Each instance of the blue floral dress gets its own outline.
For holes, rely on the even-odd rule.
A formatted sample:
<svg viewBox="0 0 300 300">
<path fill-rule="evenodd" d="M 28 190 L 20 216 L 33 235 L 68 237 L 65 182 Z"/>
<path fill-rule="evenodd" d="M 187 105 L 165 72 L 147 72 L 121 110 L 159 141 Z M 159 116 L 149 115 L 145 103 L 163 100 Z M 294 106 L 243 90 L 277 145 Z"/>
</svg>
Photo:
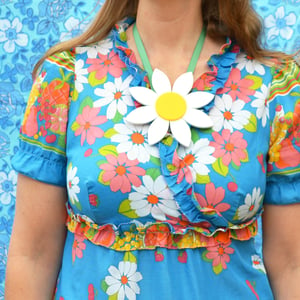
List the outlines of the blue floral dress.
<svg viewBox="0 0 300 300">
<path fill-rule="evenodd" d="M 247 56 L 237 45 L 228 40 L 218 54 L 212 56 L 208 63 L 211 71 L 204 74 L 194 82 L 193 91 L 206 91 L 215 94 L 214 102 L 203 108 L 213 120 L 213 128 L 205 130 L 192 128 L 192 141 L 189 147 L 182 147 L 170 134 L 153 147 L 147 143 L 148 125 L 138 126 L 125 122 L 126 115 L 138 106 L 128 90 L 134 86 L 149 86 L 146 74 L 136 63 L 134 53 L 128 48 L 125 31 L 129 24 L 121 22 L 112 31 L 106 39 L 94 45 L 78 48 L 51 56 L 45 61 L 31 91 L 21 130 L 19 152 L 13 157 L 13 166 L 17 171 L 40 181 L 64 187 L 68 190 L 67 209 L 68 213 L 67 226 L 68 230 L 55 298 L 60 300 L 125 299 L 248 299 L 274 299 L 262 259 L 253 239 L 258 231 L 257 221 L 263 210 L 263 204 L 279 205 L 300 202 L 300 92 L 299 67 L 294 63 L 288 63 L 279 70 L 264 65 Z"/>
</svg>

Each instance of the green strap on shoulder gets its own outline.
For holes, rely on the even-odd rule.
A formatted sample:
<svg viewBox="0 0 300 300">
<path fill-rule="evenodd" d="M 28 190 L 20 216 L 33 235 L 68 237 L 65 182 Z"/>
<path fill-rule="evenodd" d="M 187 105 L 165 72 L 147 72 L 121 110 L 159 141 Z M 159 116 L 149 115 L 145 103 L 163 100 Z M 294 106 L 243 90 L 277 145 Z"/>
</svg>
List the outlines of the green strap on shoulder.
<svg viewBox="0 0 300 300">
<path fill-rule="evenodd" d="M 148 75 L 151 87 L 152 87 L 152 76 L 153 72 L 148 56 L 140 35 L 137 28 L 136 23 L 135 23 L 133 27 L 133 35 L 143 66 Z M 187 72 L 191 72 L 194 73 L 199 57 L 203 48 L 204 43 L 206 35 L 206 27 L 203 27 L 202 31 L 198 40 L 191 59 Z"/>
</svg>

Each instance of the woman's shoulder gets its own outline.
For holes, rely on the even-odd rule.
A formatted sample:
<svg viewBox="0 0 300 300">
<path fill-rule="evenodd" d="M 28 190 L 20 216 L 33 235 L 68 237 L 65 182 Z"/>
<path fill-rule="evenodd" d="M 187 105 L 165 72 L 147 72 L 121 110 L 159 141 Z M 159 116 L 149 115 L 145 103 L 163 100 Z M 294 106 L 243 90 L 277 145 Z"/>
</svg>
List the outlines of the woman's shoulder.
<svg viewBox="0 0 300 300">
<path fill-rule="evenodd" d="M 270 100 L 274 99 L 277 96 L 284 96 L 290 94 L 293 90 L 297 89 L 298 93 L 300 88 L 300 66 L 296 61 L 292 60 L 285 60 L 279 63 L 275 63 L 271 69 L 272 75 L 272 82 L 270 90 Z"/>
<path fill-rule="evenodd" d="M 52 71 L 53 72 L 59 72 L 60 68 L 70 72 L 74 72 L 75 66 L 75 49 L 68 49 L 70 50 L 66 50 L 59 52 L 55 53 L 47 57 L 41 67 L 40 72 L 46 71 L 47 73 Z"/>
</svg>

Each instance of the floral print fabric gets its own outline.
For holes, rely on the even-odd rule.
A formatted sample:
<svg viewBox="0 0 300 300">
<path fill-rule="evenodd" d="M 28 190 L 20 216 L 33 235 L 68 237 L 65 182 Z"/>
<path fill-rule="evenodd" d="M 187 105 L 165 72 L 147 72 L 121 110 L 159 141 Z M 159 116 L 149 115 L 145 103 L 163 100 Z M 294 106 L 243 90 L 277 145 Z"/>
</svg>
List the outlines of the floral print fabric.
<svg viewBox="0 0 300 300">
<path fill-rule="evenodd" d="M 189 147 L 183 147 L 169 134 L 157 145 L 149 146 L 147 139 L 148 126 L 135 126 L 126 122 L 125 118 L 137 105 L 127 89 L 132 86 L 148 86 L 147 74 L 136 65 L 134 53 L 127 47 L 125 30 L 128 26 L 127 22 L 118 24 L 108 37 L 97 45 L 79 48 L 52 56 L 44 64 L 31 92 L 21 130 L 20 149 L 12 162 L 16 170 L 39 180 L 67 187 L 68 193 L 68 233 L 56 295 L 57 299 L 216 299 L 221 296 L 230 299 L 237 299 L 242 295 L 247 299 L 273 299 L 262 261 L 255 248 L 253 236 L 257 233 L 257 221 L 264 203 L 285 204 L 300 202 L 298 193 L 300 185 L 299 122 L 300 93 L 299 66 L 289 62 L 280 69 L 268 67 L 255 61 L 242 52 L 236 44 L 229 42 L 208 62 L 211 70 L 195 81 L 193 89 L 207 91 L 215 95 L 214 102 L 204 107 L 214 121 L 212 130 L 192 129 L 192 141 Z"/>
</svg>

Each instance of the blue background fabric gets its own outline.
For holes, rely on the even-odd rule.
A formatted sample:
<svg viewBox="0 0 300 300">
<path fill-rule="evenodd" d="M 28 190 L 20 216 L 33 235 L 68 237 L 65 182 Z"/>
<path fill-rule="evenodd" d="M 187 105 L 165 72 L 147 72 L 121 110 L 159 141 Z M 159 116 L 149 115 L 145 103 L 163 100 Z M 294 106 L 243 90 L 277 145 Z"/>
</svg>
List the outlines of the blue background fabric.
<svg viewBox="0 0 300 300">
<path fill-rule="evenodd" d="M 32 84 L 31 73 L 33 66 L 45 51 L 55 43 L 72 37 L 84 30 L 105 0 L 82 1 L 78 0 L 0 0 L 0 300 L 4 298 L 4 292 L 5 270 L 8 247 L 14 216 L 15 196 L 17 173 L 11 168 L 10 157 L 16 152 L 18 145 L 18 137 L 20 124 L 27 99 Z M 267 48 L 291 53 L 300 48 L 300 0 L 253 0 L 253 6 L 262 17 L 264 24 L 264 44 Z"/>
</svg>

